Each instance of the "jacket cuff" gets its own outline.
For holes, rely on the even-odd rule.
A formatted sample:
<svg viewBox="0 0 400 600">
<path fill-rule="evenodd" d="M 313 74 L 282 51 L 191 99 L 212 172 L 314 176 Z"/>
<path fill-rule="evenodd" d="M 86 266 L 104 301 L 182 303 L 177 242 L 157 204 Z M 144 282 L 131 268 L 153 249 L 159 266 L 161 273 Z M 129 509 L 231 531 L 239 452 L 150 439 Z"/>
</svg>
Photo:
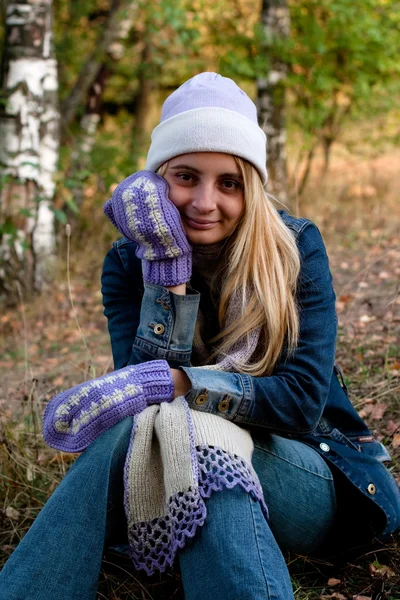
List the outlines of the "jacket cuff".
<svg viewBox="0 0 400 600">
<path fill-rule="evenodd" d="M 155 357 L 168 360 L 170 354 L 175 359 L 180 356 L 185 358 L 185 362 L 189 362 L 192 349 L 193 339 L 200 299 L 200 293 L 188 287 L 186 295 L 178 295 L 161 286 L 146 283 L 141 306 L 140 319 L 136 337 L 133 346 L 143 349 Z"/>
<path fill-rule="evenodd" d="M 191 381 L 192 386 L 185 396 L 190 408 L 218 415 L 231 420 L 239 420 L 243 413 L 244 406 L 250 412 L 253 404 L 251 380 L 249 376 L 236 373 L 225 372 L 201 367 L 191 367 L 181 366 L 180 369 L 184 371 Z"/>
</svg>

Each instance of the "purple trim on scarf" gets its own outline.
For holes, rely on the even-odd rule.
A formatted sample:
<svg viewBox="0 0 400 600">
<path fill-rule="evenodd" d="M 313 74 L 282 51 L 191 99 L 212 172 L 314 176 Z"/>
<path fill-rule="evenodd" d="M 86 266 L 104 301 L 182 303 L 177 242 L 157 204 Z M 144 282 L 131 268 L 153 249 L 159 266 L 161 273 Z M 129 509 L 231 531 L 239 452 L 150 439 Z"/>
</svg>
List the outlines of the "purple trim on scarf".
<svg viewBox="0 0 400 600">
<path fill-rule="evenodd" d="M 195 442 L 195 435 L 194 426 L 191 414 L 191 410 L 186 400 L 182 396 L 181 402 L 185 410 L 188 426 L 188 431 L 190 443 L 190 448 L 192 463 L 192 468 L 194 480 L 197 484 L 199 477 L 199 467 L 197 457 L 196 447 Z"/>
<path fill-rule="evenodd" d="M 221 448 L 205 445 L 196 447 L 194 457 L 194 469 L 198 470 L 198 487 L 192 487 L 188 490 L 175 493 L 168 502 L 167 515 L 146 522 L 136 523 L 128 532 L 131 558 L 136 569 L 145 571 L 149 575 L 154 574 L 157 570 L 163 572 L 167 567 L 172 565 L 178 550 L 184 547 L 187 539 L 194 536 L 198 527 L 203 525 L 207 515 L 206 505 L 204 500 L 210 497 L 213 492 L 232 488 L 239 485 L 256 500 L 260 503 L 264 516 L 268 519 L 268 510 L 265 504 L 261 487 L 255 472 L 243 459 L 225 451 Z M 189 416 L 189 432 L 191 419 Z"/>
<path fill-rule="evenodd" d="M 178 550 L 184 547 L 187 539 L 194 537 L 198 526 L 203 526 L 207 513 L 205 503 L 196 486 L 184 492 L 177 492 L 170 498 L 165 516 L 155 518 L 150 521 L 137 523 L 128 529 L 128 536 L 130 555 L 135 568 L 139 570 L 144 570 L 149 576 L 158 571 L 164 572 L 167 567 L 172 565 Z"/>
<path fill-rule="evenodd" d="M 123 479 L 124 483 L 124 506 L 126 518 L 128 523 L 130 522 L 130 516 L 129 491 L 129 478 L 129 468 L 133 446 L 134 438 L 138 425 L 137 420 L 139 415 L 133 416 L 133 423 L 132 428 L 129 445 L 125 459 Z"/>
<path fill-rule="evenodd" d="M 263 497 L 263 492 L 256 473 L 247 462 L 243 459 L 226 451 L 221 448 L 207 445 L 201 445 L 196 448 L 200 474 L 199 479 L 199 487 L 201 495 L 205 498 L 209 498 L 214 491 L 220 491 L 223 489 L 231 489 L 237 485 L 239 485 L 255 499 L 259 501 L 266 520 L 269 517 L 268 510 Z"/>
</svg>

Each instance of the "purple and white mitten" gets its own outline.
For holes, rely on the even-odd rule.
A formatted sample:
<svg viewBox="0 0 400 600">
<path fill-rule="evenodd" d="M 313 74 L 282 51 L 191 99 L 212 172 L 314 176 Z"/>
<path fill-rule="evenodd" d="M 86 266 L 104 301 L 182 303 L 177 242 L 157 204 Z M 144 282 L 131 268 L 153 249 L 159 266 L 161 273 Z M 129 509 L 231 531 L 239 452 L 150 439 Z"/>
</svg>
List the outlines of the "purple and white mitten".
<svg viewBox="0 0 400 600">
<path fill-rule="evenodd" d="M 188 282 L 191 276 L 192 268 L 192 250 L 186 236 L 179 212 L 168 196 L 169 188 L 167 183 L 163 178 L 152 172 L 144 170 L 131 175 L 119 184 L 113 193 L 112 198 L 107 201 L 104 206 L 104 212 L 117 229 L 126 237 L 134 241 L 138 246 L 136 254 L 142 261 L 143 277 L 145 282 L 152 283 L 163 286 L 172 286 Z"/>
<path fill-rule="evenodd" d="M 93 441 L 108 429 L 124 418 L 138 414 L 149 405 L 172 401 L 174 397 L 174 384 L 168 363 L 164 360 L 156 360 L 136 365 L 131 365 L 103 376 L 78 385 L 55 396 L 46 407 L 43 420 L 43 436 L 48 445 L 64 452 L 78 452 L 86 448 Z"/>
</svg>

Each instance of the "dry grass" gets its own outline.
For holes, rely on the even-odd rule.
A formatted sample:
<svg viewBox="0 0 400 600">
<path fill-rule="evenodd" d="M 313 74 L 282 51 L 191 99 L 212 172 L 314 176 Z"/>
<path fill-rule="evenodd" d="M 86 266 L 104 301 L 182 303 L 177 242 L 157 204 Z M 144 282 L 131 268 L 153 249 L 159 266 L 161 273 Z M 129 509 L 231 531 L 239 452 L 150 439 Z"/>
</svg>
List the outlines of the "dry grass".
<svg viewBox="0 0 400 600">
<path fill-rule="evenodd" d="M 339 326 L 338 359 L 350 384 L 354 403 L 368 421 L 378 438 L 383 440 L 395 457 L 393 472 L 397 478 L 400 473 L 399 439 L 400 409 L 400 301 L 399 297 L 400 259 L 399 227 L 400 219 L 397 192 L 400 187 L 400 152 L 377 158 L 355 159 L 339 149 L 327 178 L 320 180 L 318 162 L 304 198 L 299 201 L 299 213 L 316 221 L 327 243 L 338 299 Z M 81 250 L 78 242 L 73 242 L 71 291 L 79 322 L 85 337 L 85 345 L 76 324 L 65 276 L 65 238 L 60 249 L 60 271 L 56 288 L 44 298 L 31 302 L 22 301 L 18 309 L 5 311 L 0 318 L 0 366 L 2 373 L 0 395 L 0 443 L 2 484 L 0 488 L 0 560 L 4 562 L 28 529 L 35 517 L 70 465 L 74 457 L 47 449 L 41 437 L 41 418 L 46 402 L 59 391 L 110 369 L 110 350 L 99 290 L 99 278 L 103 253 L 94 241 Z M 297 600 L 313 600 L 323 597 L 346 600 L 361 596 L 382 600 L 400 598 L 400 549 L 398 540 L 386 548 L 378 547 L 346 564 L 331 564 L 302 557 L 291 557 L 289 563 Z M 111 553 L 106 556 L 99 589 L 98 599 L 123 600 L 130 598 L 179 599 L 183 596 L 178 572 L 149 579 L 134 573 L 129 563 Z M 93 247 L 92 256 L 86 251 Z"/>
</svg>

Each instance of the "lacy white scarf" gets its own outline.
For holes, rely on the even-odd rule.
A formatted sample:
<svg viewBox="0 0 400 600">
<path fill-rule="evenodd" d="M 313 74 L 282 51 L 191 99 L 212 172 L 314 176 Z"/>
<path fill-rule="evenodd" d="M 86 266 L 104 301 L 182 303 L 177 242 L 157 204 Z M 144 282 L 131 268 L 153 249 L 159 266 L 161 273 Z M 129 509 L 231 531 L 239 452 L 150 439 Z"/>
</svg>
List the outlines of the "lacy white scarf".
<svg viewBox="0 0 400 600">
<path fill-rule="evenodd" d="M 250 434 L 246 430 L 219 416 L 191 409 L 182 395 L 170 404 L 165 403 L 147 408 L 134 419 L 134 429 L 125 467 L 125 507 L 128 523 L 128 535 L 132 560 L 136 568 L 143 569 L 149 574 L 171 565 L 178 549 L 183 547 L 187 539 L 193 537 L 198 526 L 203 525 L 207 512 L 204 500 L 213 492 L 239 485 L 260 502 L 266 517 L 267 512 L 258 478 L 251 464 L 253 445 Z M 194 247 L 193 265 L 210 285 L 212 276 L 221 259 L 224 242 L 211 245 Z M 227 371 L 235 371 L 236 361 L 244 361 L 251 357 L 257 347 L 260 331 L 256 330 L 248 336 L 247 344 L 237 344 L 229 356 L 217 358 L 215 364 L 197 368 Z M 200 310 L 193 344 L 193 351 L 201 362 L 206 361 L 209 352 L 201 336 L 204 325 L 204 316 Z M 229 323 L 238 319 L 240 304 L 233 299 L 230 303 L 227 318 Z"/>
<path fill-rule="evenodd" d="M 266 517 L 267 513 L 259 480 L 251 464 L 253 445 L 250 433 L 229 421 L 212 414 L 189 409 L 186 401 L 182 395 L 172 402 L 148 407 L 134 418 L 134 427 L 125 467 L 125 508 L 128 524 L 128 535 L 131 557 L 136 568 L 145 570 L 150 576 L 157 570 L 164 571 L 167 566 L 172 565 L 177 551 L 185 545 L 187 539 L 194 536 L 198 526 L 203 525 L 207 515 L 205 500 L 214 492 L 240 486 L 260 502 Z"/>
</svg>

